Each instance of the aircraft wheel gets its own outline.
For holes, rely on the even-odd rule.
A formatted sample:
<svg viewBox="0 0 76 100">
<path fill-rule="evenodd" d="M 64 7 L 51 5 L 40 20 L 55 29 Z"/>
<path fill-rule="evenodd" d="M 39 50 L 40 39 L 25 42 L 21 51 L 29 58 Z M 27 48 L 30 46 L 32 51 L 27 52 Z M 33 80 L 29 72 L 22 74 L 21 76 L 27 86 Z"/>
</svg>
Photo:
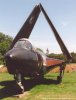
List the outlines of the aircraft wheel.
<svg viewBox="0 0 76 100">
<path fill-rule="evenodd" d="M 18 91 L 21 95 L 22 94 L 24 93 L 24 88 L 22 84 L 20 84 Z"/>
</svg>

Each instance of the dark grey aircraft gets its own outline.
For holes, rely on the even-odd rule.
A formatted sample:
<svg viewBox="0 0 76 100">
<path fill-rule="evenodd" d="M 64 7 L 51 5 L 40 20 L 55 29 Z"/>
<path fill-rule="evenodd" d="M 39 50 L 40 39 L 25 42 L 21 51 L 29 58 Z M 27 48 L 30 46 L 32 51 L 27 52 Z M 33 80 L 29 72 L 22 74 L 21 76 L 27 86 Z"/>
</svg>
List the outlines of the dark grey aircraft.
<svg viewBox="0 0 76 100">
<path fill-rule="evenodd" d="M 45 73 L 58 66 L 60 67 L 60 73 L 58 77 L 57 78 L 58 81 L 60 82 L 62 79 L 62 74 L 64 70 L 65 66 L 65 61 L 57 59 L 49 58 L 44 54 L 42 52 L 35 48 L 34 47 L 30 41 L 28 40 L 30 39 L 28 39 L 36 22 L 36 20 L 37 20 L 40 13 L 42 11 L 47 21 L 55 36 L 57 41 L 60 46 L 61 49 L 63 53 L 66 57 L 69 62 L 73 59 L 72 58 L 70 54 L 67 49 L 58 33 L 53 24 L 49 18 L 47 14 L 41 4 L 37 5 L 36 5 L 26 21 L 22 27 L 13 41 L 8 51 L 5 55 L 6 65 L 9 73 L 14 75 L 14 77 L 17 83 L 20 88 L 21 92 L 24 92 L 24 86 L 22 84 L 22 79 L 25 77 L 42 77 Z"/>
</svg>

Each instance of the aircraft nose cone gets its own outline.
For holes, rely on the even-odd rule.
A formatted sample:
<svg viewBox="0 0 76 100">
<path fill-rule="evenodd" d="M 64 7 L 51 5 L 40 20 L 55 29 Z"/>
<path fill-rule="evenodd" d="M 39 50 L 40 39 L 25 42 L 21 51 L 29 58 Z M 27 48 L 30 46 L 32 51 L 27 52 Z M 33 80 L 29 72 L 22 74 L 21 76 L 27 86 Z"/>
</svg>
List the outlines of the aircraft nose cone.
<svg viewBox="0 0 76 100">
<path fill-rule="evenodd" d="M 17 56 L 18 55 L 17 50 L 13 50 L 13 49 L 9 51 L 5 54 L 5 59 L 6 61 L 15 60 Z"/>
<path fill-rule="evenodd" d="M 30 68 L 35 67 L 36 69 L 38 59 L 37 56 L 37 54 L 35 52 L 22 49 L 13 49 L 9 51 L 8 51 L 5 56 L 6 63 L 7 69 L 8 67 L 8 72 L 11 73 L 15 73 L 16 68 L 17 68 L 23 72 L 24 72 L 24 67 L 26 71 L 31 69 L 29 68 L 32 67 Z M 27 67 L 28 65 L 28 69 Z"/>
<path fill-rule="evenodd" d="M 15 57 L 11 54 L 6 54 L 5 57 L 6 62 L 7 60 L 11 60 Z"/>
<path fill-rule="evenodd" d="M 36 53 L 31 51 L 20 49 L 15 49 L 6 53 L 5 58 L 7 60 L 12 60 L 19 61 L 23 60 L 27 61 L 30 60 L 37 61 L 37 57 Z"/>
</svg>

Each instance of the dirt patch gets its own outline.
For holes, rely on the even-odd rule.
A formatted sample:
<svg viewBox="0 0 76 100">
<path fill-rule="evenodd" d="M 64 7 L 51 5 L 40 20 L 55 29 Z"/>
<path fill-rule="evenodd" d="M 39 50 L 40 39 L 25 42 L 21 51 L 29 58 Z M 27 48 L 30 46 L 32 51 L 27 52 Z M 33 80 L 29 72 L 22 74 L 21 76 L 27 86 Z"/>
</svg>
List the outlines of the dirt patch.
<svg viewBox="0 0 76 100">
<path fill-rule="evenodd" d="M 0 73 L 5 72 L 7 72 L 7 68 L 3 65 L 1 65 L 0 69 Z"/>
<path fill-rule="evenodd" d="M 67 64 L 65 70 L 67 72 L 71 72 L 75 71 L 76 73 L 76 64 Z"/>
<path fill-rule="evenodd" d="M 65 72 L 76 72 L 76 63 L 74 64 L 67 64 L 65 68 Z M 54 69 L 50 72 L 56 72 L 54 73 L 59 72 L 59 67 L 58 67 Z"/>
</svg>

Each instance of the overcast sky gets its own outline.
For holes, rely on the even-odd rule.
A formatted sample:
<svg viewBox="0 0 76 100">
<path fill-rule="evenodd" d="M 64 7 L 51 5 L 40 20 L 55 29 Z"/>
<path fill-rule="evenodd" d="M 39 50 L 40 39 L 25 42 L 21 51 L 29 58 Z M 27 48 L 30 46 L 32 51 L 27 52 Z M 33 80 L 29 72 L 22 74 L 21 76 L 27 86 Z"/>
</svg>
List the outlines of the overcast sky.
<svg viewBox="0 0 76 100">
<path fill-rule="evenodd" d="M 62 38 L 67 47 L 70 52 L 76 52 L 76 0 L 0 0 L 0 32 L 2 32 L 8 35 L 15 37 L 21 27 L 31 12 L 35 5 L 36 5 L 40 3 L 42 4 L 48 15 L 52 21 L 57 30 Z M 59 46 L 53 34 L 53 33 L 49 27 L 49 26 L 42 13 L 41 13 L 34 28 L 30 37 L 30 39 L 33 43 L 34 45 L 39 47 L 46 51 L 47 47 L 49 49 L 51 53 L 61 53 L 60 47 Z"/>
</svg>

